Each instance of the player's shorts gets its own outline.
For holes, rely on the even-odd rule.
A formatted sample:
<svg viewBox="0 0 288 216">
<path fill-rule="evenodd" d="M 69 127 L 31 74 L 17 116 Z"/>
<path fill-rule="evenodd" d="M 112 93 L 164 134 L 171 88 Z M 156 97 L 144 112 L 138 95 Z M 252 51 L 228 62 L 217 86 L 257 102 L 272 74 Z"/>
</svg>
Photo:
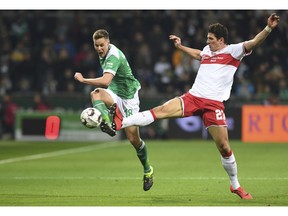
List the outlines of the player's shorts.
<svg viewBox="0 0 288 216">
<path fill-rule="evenodd" d="M 225 108 L 223 103 L 219 101 L 202 98 L 194 96 L 188 92 L 187 92 L 180 97 L 182 103 L 183 111 L 183 117 L 194 116 L 199 116 L 201 117 L 206 128 L 213 125 L 222 126 L 227 126 L 224 110 Z"/>
<path fill-rule="evenodd" d="M 127 117 L 134 114 L 139 112 L 140 108 L 139 106 L 140 104 L 139 95 L 138 97 L 138 92 L 139 90 L 136 91 L 133 98 L 131 99 L 124 99 L 120 97 L 113 92 L 109 89 L 104 89 L 113 99 L 114 103 L 117 103 L 119 109 L 124 117 Z"/>
</svg>

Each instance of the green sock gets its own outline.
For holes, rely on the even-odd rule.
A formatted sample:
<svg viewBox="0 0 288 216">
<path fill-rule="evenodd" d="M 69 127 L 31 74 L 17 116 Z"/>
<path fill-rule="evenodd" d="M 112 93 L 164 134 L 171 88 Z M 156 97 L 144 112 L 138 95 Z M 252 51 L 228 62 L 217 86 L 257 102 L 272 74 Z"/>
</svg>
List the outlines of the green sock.
<svg viewBox="0 0 288 216">
<path fill-rule="evenodd" d="M 150 171 L 150 167 L 148 155 L 147 149 L 144 141 L 142 139 L 141 144 L 141 145 L 139 149 L 136 149 L 137 155 L 140 161 L 144 168 L 144 173 L 148 173 Z"/>
<path fill-rule="evenodd" d="M 110 120 L 109 112 L 106 106 L 103 102 L 104 101 L 98 100 L 91 102 L 93 103 L 93 107 L 96 108 L 101 112 L 102 118 L 105 122 L 110 123 L 111 123 L 111 118 Z"/>
</svg>

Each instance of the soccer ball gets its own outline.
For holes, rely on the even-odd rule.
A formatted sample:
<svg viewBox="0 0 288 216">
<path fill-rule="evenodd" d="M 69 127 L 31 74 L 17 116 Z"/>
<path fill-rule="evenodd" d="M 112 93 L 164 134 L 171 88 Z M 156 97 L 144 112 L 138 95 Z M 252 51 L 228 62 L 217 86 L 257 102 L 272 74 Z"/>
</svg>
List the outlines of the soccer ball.
<svg viewBox="0 0 288 216">
<path fill-rule="evenodd" d="M 102 121 L 102 117 L 100 112 L 99 110 L 95 108 L 89 107 L 82 111 L 80 117 L 82 124 L 88 128 L 95 128 L 99 126 Z"/>
</svg>

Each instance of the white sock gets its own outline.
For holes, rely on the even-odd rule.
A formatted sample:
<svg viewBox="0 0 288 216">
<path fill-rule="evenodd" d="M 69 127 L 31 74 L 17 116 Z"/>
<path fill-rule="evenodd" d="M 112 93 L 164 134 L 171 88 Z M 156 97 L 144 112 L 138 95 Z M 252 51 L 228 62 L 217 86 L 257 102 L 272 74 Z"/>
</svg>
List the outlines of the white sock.
<svg viewBox="0 0 288 216">
<path fill-rule="evenodd" d="M 225 157 L 221 156 L 221 158 L 222 164 L 228 175 L 230 179 L 230 183 L 231 183 L 233 189 L 238 189 L 236 188 L 240 187 L 240 184 L 238 180 L 237 171 L 237 164 L 233 152 L 232 155 L 228 157 Z"/>
<path fill-rule="evenodd" d="M 153 121 L 154 123 L 154 118 L 152 114 L 149 110 L 141 112 L 140 112 L 125 118 L 123 118 L 122 124 L 122 128 L 128 127 L 133 125 L 138 126 L 145 126 L 151 124 Z"/>
</svg>

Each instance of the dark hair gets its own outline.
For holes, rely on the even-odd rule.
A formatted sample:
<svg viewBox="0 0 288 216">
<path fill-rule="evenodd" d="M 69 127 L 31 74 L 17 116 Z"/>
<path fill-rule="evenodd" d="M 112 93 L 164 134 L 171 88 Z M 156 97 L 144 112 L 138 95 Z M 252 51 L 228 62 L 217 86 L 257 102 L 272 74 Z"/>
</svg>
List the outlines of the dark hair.
<svg viewBox="0 0 288 216">
<path fill-rule="evenodd" d="M 96 40 L 100 38 L 101 38 L 109 39 L 109 33 L 104 29 L 100 29 L 96 31 L 95 31 L 93 35 L 93 39 Z"/>
<path fill-rule="evenodd" d="M 228 32 L 227 28 L 223 25 L 219 23 L 214 23 L 216 24 L 211 24 L 209 27 L 208 31 L 209 33 L 213 33 L 217 39 L 220 39 L 222 36 L 224 39 L 224 43 L 226 43 L 227 45 L 228 39 Z"/>
</svg>

